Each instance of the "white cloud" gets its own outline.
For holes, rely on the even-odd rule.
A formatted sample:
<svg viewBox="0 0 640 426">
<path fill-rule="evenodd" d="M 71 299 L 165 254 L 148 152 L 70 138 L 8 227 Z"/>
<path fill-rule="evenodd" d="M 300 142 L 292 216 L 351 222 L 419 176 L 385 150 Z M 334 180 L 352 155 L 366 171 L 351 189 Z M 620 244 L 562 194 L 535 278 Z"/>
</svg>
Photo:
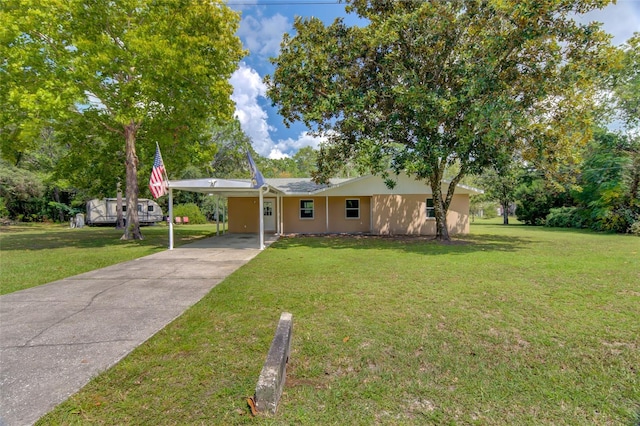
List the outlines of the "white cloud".
<svg viewBox="0 0 640 426">
<path fill-rule="evenodd" d="M 266 93 L 266 87 L 260 76 L 256 71 L 245 64 L 241 63 L 238 69 L 231 75 L 230 82 L 235 89 L 231 97 L 236 105 L 236 109 L 235 114 L 241 124 L 242 128 L 252 141 L 256 151 L 262 155 L 266 155 L 270 152 L 273 142 L 270 137 L 269 132 L 271 129 L 267 121 L 267 113 L 259 104 L 258 100 L 260 97 L 264 98 Z"/>
<path fill-rule="evenodd" d="M 242 18 L 237 34 L 242 39 L 244 44 L 252 54 L 257 54 L 261 56 L 276 56 L 279 54 L 280 44 L 283 34 L 292 28 L 292 25 L 288 18 L 278 13 L 270 17 L 260 17 L 256 18 L 250 15 Z"/>
<path fill-rule="evenodd" d="M 266 97 L 266 87 L 260 75 L 255 70 L 242 62 L 239 67 L 231 77 L 230 82 L 234 88 L 232 99 L 236 105 L 235 114 L 239 121 L 243 130 L 249 137 L 255 150 L 261 155 L 272 159 L 289 157 L 302 147 L 311 146 L 316 150 L 325 138 L 313 136 L 306 131 L 300 133 L 297 138 L 291 138 L 281 139 L 276 142 L 272 140 L 270 132 L 277 130 L 268 124 L 268 114 L 259 103 L 259 99 Z"/>
<path fill-rule="evenodd" d="M 271 159 L 276 159 L 289 158 L 292 156 L 283 153 L 278 149 L 277 148 L 273 148 L 267 157 Z"/>
<path fill-rule="evenodd" d="M 309 132 L 305 131 L 300 133 L 296 139 L 290 138 L 280 140 L 275 144 L 275 148 L 278 152 L 283 153 L 295 152 L 302 148 L 307 146 L 311 146 L 312 148 L 317 149 L 322 142 L 326 141 L 326 137 L 319 137 L 311 135 Z"/>
</svg>

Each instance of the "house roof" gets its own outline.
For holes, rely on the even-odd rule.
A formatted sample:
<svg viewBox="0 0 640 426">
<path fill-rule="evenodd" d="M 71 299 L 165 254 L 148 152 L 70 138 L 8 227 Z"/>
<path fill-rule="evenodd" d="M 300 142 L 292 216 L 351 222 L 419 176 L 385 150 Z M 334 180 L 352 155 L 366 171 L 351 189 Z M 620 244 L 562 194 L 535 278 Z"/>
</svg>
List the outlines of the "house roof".
<svg viewBox="0 0 640 426">
<path fill-rule="evenodd" d="M 352 179 L 331 179 L 329 184 L 317 184 L 310 178 L 268 178 L 264 180 L 269 185 L 288 195 L 301 194 L 312 194 L 323 191 L 327 189 L 351 180 Z"/>
<path fill-rule="evenodd" d="M 395 177 L 396 184 L 395 188 L 388 188 L 380 176 L 368 175 L 349 179 L 341 178 L 330 179 L 329 184 L 317 184 L 310 178 L 268 178 L 264 180 L 269 193 L 294 196 L 299 195 L 358 196 L 368 196 L 376 194 L 414 194 L 431 193 L 431 187 L 423 181 L 418 181 L 406 175 L 402 174 Z M 194 192 L 211 193 L 227 196 L 254 196 L 259 189 L 254 187 L 250 179 L 228 179 L 206 178 L 205 179 L 175 180 L 169 182 L 169 188 Z M 468 194 L 482 194 L 482 190 L 463 185 L 457 185 L 457 193 Z M 449 181 L 443 181 L 443 186 L 448 185 Z"/>
</svg>

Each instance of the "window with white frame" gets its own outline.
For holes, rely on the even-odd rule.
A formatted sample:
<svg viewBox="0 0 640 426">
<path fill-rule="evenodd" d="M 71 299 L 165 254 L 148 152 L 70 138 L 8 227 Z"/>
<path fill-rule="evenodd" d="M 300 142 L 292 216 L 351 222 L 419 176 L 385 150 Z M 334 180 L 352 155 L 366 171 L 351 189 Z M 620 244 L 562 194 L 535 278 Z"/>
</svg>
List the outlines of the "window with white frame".
<svg viewBox="0 0 640 426">
<path fill-rule="evenodd" d="M 314 217 L 314 201 L 310 199 L 306 199 L 304 200 L 300 200 L 300 218 L 303 219 L 313 219 Z"/>
<path fill-rule="evenodd" d="M 360 219 L 360 206 L 359 199 L 345 199 L 345 217 L 348 219 Z"/>
<path fill-rule="evenodd" d="M 429 218 L 435 218 L 435 211 L 434 202 L 433 198 L 427 198 L 426 201 L 426 217 Z"/>
</svg>

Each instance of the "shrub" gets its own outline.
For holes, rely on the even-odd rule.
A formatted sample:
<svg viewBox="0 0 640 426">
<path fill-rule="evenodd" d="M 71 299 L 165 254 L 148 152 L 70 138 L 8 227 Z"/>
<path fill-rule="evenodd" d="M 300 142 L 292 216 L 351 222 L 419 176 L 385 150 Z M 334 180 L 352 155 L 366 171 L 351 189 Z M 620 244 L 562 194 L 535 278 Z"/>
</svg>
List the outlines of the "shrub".
<svg viewBox="0 0 640 426">
<path fill-rule="evenodd" d="M 177 205 L 173 207 L 173 213 L 174 217 L 189 217 L 189 223 L 196 224 L 203 224 L 207 223 L 205 216 L 202 213 L 197 205 L 193 203 L 188 203 L 184 204 Z"/>
<path fill-rule="evenodd" d="M 8 218 L 9 216 L 9 211 L 6 207 L 6 205 L 3 197 L 0 197 L 0 218 Z"/>
<path fill-rule="evenodd" d="M 578 208 L 574 207 L 560 207 L 558 208 L 551 208 L 550 213 L 546 216 L 545 225 L 551 227 L 580 227 L 579 222 L 576 218 L 579 218 L 578 212 Z"/>
<path fill-rule="evenodd" d="M 639 219 L 633 209 L 626 207 L 619 207 L 611 210 L 602 218 L 602 226 L 605 231 L 613 231 L 619 233 L 631 232 L 631 226 Z"/>
<path fill-rule="evenodd" d="M 629 231 L 632 234 L 638 236 L 640 236 L 640 220 L 639 220 L 635 222 L 630 226 Z"/>
<path fill-rule="evenodd" d="M 44 197 L 45 187 L 40 177 L 34 173 L 26 170 L 17 168 L 5 162 L 0 162 L 0 195 L 3 199 L 4 208 L 8 213 L 5 215 L 12 219 L 16 219 L 20 221 L 37 221 L 42 219 L 46 214 L 47 203 Z"/>
<path fill-rule="evenodd" d="M 516 190 L 516 215 L 519 220 L 529 225 L 545 225 L 547 216 L 550 212 L 552 208 L 557 208 L 567 205 L 569 201 L 569 193 L 561 189 L 551 185 L 539 178 L 532 179 L 529 177 L 522 181 Z"/>
</svg>

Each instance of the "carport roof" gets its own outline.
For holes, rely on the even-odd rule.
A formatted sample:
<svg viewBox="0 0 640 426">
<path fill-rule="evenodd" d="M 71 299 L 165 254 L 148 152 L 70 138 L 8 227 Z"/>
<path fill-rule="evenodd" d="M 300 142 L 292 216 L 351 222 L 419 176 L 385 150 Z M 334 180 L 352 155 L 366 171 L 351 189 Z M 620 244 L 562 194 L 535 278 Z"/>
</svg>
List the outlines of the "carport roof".
<svg viewBox="0 0 640 426">
<path fill-rule="evenodd" d="M 209 178 L 204 178 L 202 179 L 174 180 L 169 180 L 169 188 L 173 190 L 182 190 L 186 191 L 204 193 L 226 195 L 234 195 L 252 193 L 257 193 L 259 188 L 254 187 L 250 180 L 240 180 Z"/>
<path fill-rule="evenodd" d="M 249 195 L 258 191 L 259 188 L 254 187 L 250 179 L 230 179 L 204 178 L 202 179 L 178 180 L 169 180 L 169 187 L 172 189 L 183 190 L 193 192 L 227 195 Z M 287 195 L 304 194 L 313 194 L 354 179 L 331 179 L 329 184 L 317 184 L 310 178 L 267 178 L 264 182 L 271 193 Z"/>
</svg>

